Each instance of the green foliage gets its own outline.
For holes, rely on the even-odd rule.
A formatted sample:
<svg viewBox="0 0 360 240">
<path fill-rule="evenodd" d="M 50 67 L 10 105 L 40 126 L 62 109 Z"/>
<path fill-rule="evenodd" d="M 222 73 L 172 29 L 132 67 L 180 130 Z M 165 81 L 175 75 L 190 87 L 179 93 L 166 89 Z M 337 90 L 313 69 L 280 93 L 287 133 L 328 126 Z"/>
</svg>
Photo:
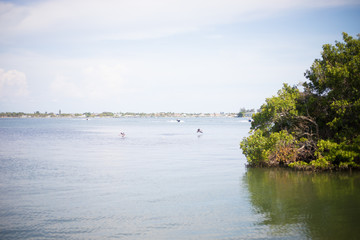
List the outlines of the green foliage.
<svg viewBox="0 0 360 240">
<path fill-rule="evenodd" d="M 356 167 L 360 167 L 360 136 L 358 136 L 351 141 L 343 141 L 339 143 L 334 142 L 330 140 L 320 140 L 318 143 L 318 149 L 316 152 L 317 158 L 323 160 L 331 164 L 340 165 L 343 167 L 349 166 Z"/>
<path fill-rule="evenodd" d="M 330 167 L 330 163 L 323 158 L 321 158 L 311 161 L 309 165 L 312 166 L 312 169 L 328 169 Z"/>
<path fill-rule="evenodd" d="M 329 44 L 323 45 L 322 59 L 316 59 L 310 69 L 305 72 L 305 77 L 311 81 L 304 84 L 305 90 L 307 93 L 311 94 L 312 102 L 308 102 L 313 115 L 319 116 L 318 120 L 321 133 L 327 138 L 334 138 L 338 140 L 352 134 L 360 135 L 360 38 L 355 39 L 343 32 L 344 42 L 336 42 L 335 47 Z"/>
<path fill-rule="evenodd" d="M 300 170 L 306 170 L 310 168 L 310 164 L 303 161 L 295 161 L 297 162 L 293 162 L 288 165 L 289 167 Z"/>
<path fill-rule="evenodd" d="M 92 116 L 93 115 L 89 112 L 86 112 L 82 115 L 84 115 L 88 118 Z"/>
<path fill-rule="evenodd" d="M 300 94 L 299 90 L 295 87 L 291 87 L 287 84 L 284 84 L 282 89 L 278 91 L 278 96 L 274 96 L 266 99 L 266 103 L 262 105 L 259 113 L 257 113 L 253 116 L 252 129 L 261 129 L 265 131 L 274 131 L 282 129 L 286 129 L 291 123 L 289 120 L 293 117 L 298 115 L 298 112 L 296 108 L 296 99 L 299 98 Z"/>
<path fill-rule="evenodd" d="M 101 117 L 113 117 L 114 115 L 114 113 L 110 112 L 104 112 L 98 115 Z"/>
<path fill-rule="evenodd" d="M 263 136 L 263 131 L 259 129 L 255 131 L 249 137 L 242 139 L 244 140 L 240 143 L 240 147 L 247 158 L 249 164 L 252 165 L 260 165 L 268 161 L 268 155 L 266 144 L 267 140 L 268 139 Z"/>
<path fill-rule="evenodd" d="M 295 161 L 297 157 L 298 152 L 297 151 L 297 142 L 293 135 L 290 134 L 285 130 L 279 132 L 271 133 L 269 137 L 270 141 L 272 144 L 273 148 L 271 149 L 271 153 L 269 157 L 272 164 L 276 165 L 278 164 L 283 165 L 287 165 L 290 163 Z"/>
<path fill-rule="evenodd" d="M 246 138 L 244 138 L 240 145 L 243 152 L 247 157 L 249 164 L 253 166 L 262 166 L 277 165 L 279 160 L 283 164 L 287 164 L 291 159 L 295 159 L 296 153 L 293 148 L 296 144 L 294 137 L 285 130 L 278 132 L 273 132 L 267 137 L 261 129 L 257 129 L 252 132 L 252 135 Z"/>
<path fill-rule="evenodd" d="M 335 168 L 360 167 L 360 37 L 355 39 L 343 32 L 344 42 L 336 42 L 334 46 L 327 44 L 323 46 L 322 59 L 316 59 L 310 68 L 304 75 L 309 81 L 303 84 L 304 91 L 300 92 L 298 88 L 284 84 L 283 88 L 278 91 L 277 95 L 266 99 L 266 103 L 261 106 L 261 111 L 253 116 L 250 135 L 241 142 L 241 148 L 248 159 L 250 165 L 286 165 L 299 169 L 320 169 Z"/>
<path fill-rule="evenodd" d="M 22 112 L 6 112 L 4 113 L 0 113 L 0 117 L 21 117 L 26 116 L 26 114 Z"/>
</svg>

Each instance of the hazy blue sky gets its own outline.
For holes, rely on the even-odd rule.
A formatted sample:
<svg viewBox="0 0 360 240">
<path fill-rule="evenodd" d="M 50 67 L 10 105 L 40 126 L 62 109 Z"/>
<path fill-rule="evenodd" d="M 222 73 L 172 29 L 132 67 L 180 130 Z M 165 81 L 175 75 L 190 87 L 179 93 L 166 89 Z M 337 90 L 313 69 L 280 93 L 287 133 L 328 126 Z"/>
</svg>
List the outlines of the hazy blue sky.
<svg viewBox="0 0 360 240">
<path fill-rule="evenodd" d="M 323 44 L 342 40 L 342 32 L 346 32 L 355 37 L 360 31 L 360 0 L 354 0 L 151 0 L 26 0 L 0 1 L 0 111 L 47 112 L 99 112 L 106 111 L 121 112 L 238 112 L 241 107 L 259 108 L 266 98 L 274 95 L 284 82 L 294 85 L 305 80 L 304 73 L 311 65 L 315 58 L 319 58 Z"/>
</svg>

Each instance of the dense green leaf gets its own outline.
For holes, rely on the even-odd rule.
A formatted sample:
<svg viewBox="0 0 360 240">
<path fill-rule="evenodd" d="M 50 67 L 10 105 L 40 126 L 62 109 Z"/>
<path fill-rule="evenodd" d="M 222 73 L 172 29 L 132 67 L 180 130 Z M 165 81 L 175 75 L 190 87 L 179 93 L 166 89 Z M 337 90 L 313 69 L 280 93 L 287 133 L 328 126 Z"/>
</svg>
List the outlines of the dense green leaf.
<svg viewBox="0 0 360 240">
<path fill-rule="evenodd" d="M 335 42 L 335 45 L 325 44 L 320 59 L 316 59 L 304 76 L 309 80 L 303 84 L 304 91 L 299 91 L 298 87 L 291 87 L 286 84 L 278 91 L 277 95 L 266 99 L 259 112 L 254 114 L 250 135 L 241 142 L 241 148 L 248 159 L 250 165 L 284 165 L 304 169 L 318 169 L 360 167 L 360 37 L 356 39 L 343 32 L 343 42 Z"/>
</svg>

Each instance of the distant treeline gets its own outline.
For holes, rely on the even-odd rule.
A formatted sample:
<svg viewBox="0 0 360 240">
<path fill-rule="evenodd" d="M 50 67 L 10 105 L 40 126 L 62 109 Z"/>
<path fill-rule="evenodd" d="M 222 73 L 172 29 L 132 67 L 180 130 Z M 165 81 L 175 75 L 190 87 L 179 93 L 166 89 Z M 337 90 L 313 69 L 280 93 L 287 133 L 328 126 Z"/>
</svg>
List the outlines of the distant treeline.
<svg viewBox="0 0 360 240">
<path fill-rule="evenodd" d="M 225 112 L 217 113 L 178 113 L 170 112 L 148 113 L 143 113 L 121 112 L 115 113 L 111 112 L 93 113 L 88 112 L 82 113 L 61 113 L 60 110 L 58 114 L 50 113 L 46 113 L 48 112 L 42 113 L 38 111 L 33 113 L 15 112 L 4 112 L 0 113 L 0 118 L 86 118 L 105 117 L 109 118 L 126 117 L 172 117 L 176 118 L 189 117 L 235 117 L 238 115 L 235 113 L 223 113 Z"/>
<path fill-rule="evenodd" d="M 86 115 L 82 114 L 68 114 L 66 113 L 62 114 L 46 113 L 48 112 L 42 113 L 38 111 L 34 113 L 15 112 L 1 112 L 0 114 L 0 118 L 42 118 L 61 117 L 83 117 Z"/>
</svg>

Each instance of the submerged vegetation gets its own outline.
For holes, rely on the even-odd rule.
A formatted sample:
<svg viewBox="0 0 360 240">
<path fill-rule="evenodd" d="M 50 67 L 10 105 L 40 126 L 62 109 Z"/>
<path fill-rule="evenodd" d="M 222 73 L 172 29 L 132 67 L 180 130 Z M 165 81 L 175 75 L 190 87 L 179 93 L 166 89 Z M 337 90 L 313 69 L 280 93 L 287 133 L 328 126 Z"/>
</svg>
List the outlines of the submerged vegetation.
<svg viewBox="0 0 360 240">
<path fill-rule="evenodd" d="M 266 103 L 261 106 L 260 112 L 254 114 L 251 126 L 250 136 L 243 139 L 240 146 L 247 158 L 249 166 L 285 166 L 300 169 L 309 169 L 314 170 L 360 168 L 360 34 L 357 39 L 343 33 L 343 42 L 335 42 L 335 45 L 325 44 L 320 59 L 316 59 L 304 76 L 309 80 L 302 84 L 302 91 L 296 86 L 283 85 L 276 96 L 266 99 Z"/>
</svg>

